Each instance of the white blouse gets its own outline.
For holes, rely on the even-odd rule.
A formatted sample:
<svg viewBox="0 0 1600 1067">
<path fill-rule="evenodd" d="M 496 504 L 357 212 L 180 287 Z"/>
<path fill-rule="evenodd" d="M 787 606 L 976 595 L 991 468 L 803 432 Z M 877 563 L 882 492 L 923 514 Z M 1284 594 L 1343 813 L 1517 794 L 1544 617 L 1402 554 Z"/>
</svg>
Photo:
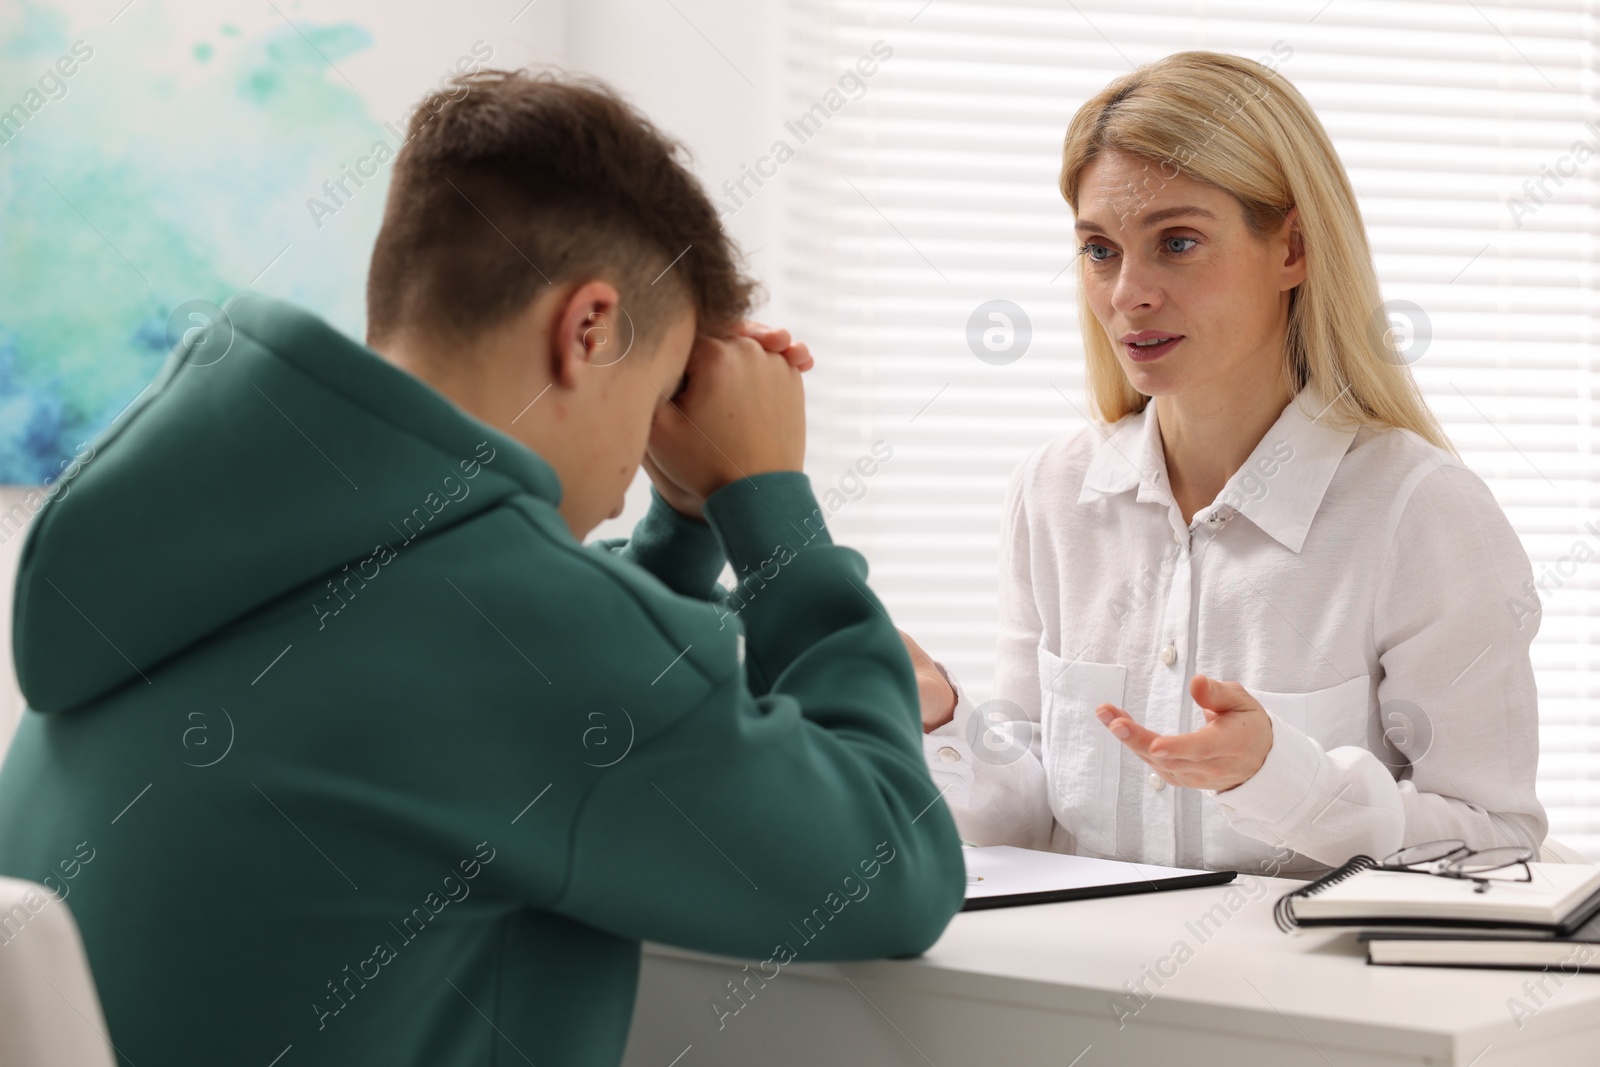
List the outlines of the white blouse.
<svg viewBox="0 0 1600 1067">
<path fill-rule="evenodd" d="M 1311 386 L 1297 395 L 1215 500 L 1186 524 L 1170 490 L 1153 401 L 1142 411 L 1044 444 L 1011 477 L 1001 538 L 998 643 L 994 699 L 975 708 L 960 687 L 954 720 L 924 736 L 925 758 L 965 840 L 1193 868 L 1314 875 L 1361 852 L 1379 858 L 1408 844 L 1458 837 L 1474 848 L 1542 842 L 1548 821 L 1535 789 L 1538 742 L 1537 701 L 1529 648 L 1541 619 L 1528 556 L 1487 486 L 1458 460 L 1407 430 L 1342 429 L 1329 424 L 1323 394 Z M 1170 787 L 1094 718 L 1094 707 L 1109 701 L 1155 732 L 1181 734 L 1205 724 L 1187 689 L 1194 673 L 1240 682 L 1270 713 L 1274 739 L 1265 763 L 1250 780 L 1223 792 Z"/>
</svg>

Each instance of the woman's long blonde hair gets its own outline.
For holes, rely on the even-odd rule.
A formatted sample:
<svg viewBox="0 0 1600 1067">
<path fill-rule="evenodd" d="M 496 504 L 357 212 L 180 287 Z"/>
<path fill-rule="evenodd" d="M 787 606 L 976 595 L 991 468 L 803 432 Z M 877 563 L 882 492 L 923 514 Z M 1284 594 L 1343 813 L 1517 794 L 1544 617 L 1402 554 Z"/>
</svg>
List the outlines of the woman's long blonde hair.
<svg viewBox="0 0 1600 1067">
<path fill-rule="evenodd" d="M 1325 130 L 1299 91 L 1265 64 L 1231 54 L 1185 50 L 1141 67 L 1114 80 L 1077 110 L 1065 136 L 1060 189 L 1076 215 L 1082 171 L 1103 152 L 1117 150 L 1145 158 L 1156 167 L 1146 171 L 1148 187 L 1181 174 L 1224 190 L 1239 200 L 1249 230 L 1263 238 L 1278 228 L 1290 207 L 1296 205 L 1307 261 L 1306 279 L 1291 292 L 1284 369 L 1293 390 L 1314 381 L 1332 402 L 1327 415 L 1338 422 L 1410 429 L 1437 447 L 1455 453 L 1395 346 L 1354 192 Z M 1078 290 L 1079 320 L 1087 359 L 1086 378 L 1093 405 L 1108 423 L 1143 409 L 1150 399 L 1133 388 L 1117 362 L 1113 343 L 1087 304 L 1081 255 Z"/>
</svg>

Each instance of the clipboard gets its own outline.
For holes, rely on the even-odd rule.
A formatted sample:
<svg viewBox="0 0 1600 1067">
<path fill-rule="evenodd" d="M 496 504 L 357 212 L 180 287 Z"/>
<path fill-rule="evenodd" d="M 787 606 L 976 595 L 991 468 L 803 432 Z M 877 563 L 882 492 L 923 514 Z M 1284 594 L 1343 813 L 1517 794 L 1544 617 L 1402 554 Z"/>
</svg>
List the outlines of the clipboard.
<svg viewBox="0 0 1600 1067">
<path fill-rule="evenodd" d="M 1209 871 L 1109 860 L 1006 846 L 976 846 L 963 844 L 962 850 L 968 878 L 966 899 L 961 911 L 968 911 L 1221 885 L 1234 881 L 1235 871 Z"/>
</svg>

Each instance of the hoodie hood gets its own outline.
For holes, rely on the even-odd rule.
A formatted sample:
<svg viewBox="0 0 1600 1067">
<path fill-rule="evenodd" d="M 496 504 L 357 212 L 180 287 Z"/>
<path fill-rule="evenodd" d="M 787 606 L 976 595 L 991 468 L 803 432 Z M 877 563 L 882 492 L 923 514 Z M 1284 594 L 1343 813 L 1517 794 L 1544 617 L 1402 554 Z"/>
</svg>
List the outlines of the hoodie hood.
<svg viewBox="0 0 1600 1067">
<path fill-rule="evenodd" d="M 127 683 L 147 684 L 164 660 L 298 588 L 316 589 L 346 565 L 448 528 L 514 496 L 531 494 L 557 506 L 562 490 L 549 463 L 509 436 L 458 409 L 440 393 L 314 316 L 288 303 L 247 291 L 223 307 L 232 341 L 214 331 L 207 344 L 225 343 L 224 356 L 199 358 L 192 343 L 179 344 L 143 396 L 103 432 L 55 485 L 29 530 L 18 572 L 13 611 L 13 651 L 18 680 L 31 708 L 48 713 L 84 705 Z"/>
</svg>

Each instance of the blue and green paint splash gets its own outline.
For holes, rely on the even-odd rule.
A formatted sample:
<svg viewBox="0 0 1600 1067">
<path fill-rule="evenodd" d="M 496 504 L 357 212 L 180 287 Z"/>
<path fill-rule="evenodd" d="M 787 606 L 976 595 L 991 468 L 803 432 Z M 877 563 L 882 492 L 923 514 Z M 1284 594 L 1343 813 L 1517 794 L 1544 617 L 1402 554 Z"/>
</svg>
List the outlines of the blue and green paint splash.
<svg viewBox="0 0 1600 1067">
<path fill-rule="evenodd" d="M 40 484 L 115 418 L 151 381 L 168 353 L 167 319 L 176 307 L 195 298 L 220 303 L 247 286 L 298 302 L 353 336 L 363 336 L 366 262 L 381 216 L 387 173 L 319 230 L 309 220 L 304 204 L 343 161 L 387 134 L 359 92 L 338 72 L 339 61 L 371 46 L 373 37 L 357 24 L 315 25 L 304 20 L 252 34 L 220 21 L 209 34 L 180 33 L 158 3 L 146 0 L 111 24 L 80 20 L 57 5 L 0 0 L 0 111 L 29 102 L 28 93 L 79 40 L 93 53 L 0 149 L 0 484 Z"/>
</svg>

